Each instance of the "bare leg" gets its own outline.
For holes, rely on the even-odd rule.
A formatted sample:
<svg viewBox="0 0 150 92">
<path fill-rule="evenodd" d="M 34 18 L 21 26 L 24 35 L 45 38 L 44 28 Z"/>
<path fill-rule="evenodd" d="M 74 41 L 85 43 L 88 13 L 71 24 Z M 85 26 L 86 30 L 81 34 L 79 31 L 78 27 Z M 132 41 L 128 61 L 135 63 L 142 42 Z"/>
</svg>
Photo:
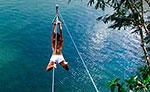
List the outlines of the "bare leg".
<svg viewBox="0 0 150 92">
<path fill-rule="evenodd" d="M 52 61 L 51 60 L 47 66 L 46 71 L 49 71 L 53 69 L 51 68 L 53 68 L 55 63 Z"/>
<path fill-rule="evenodd" d="M 64 69 L 68 71 L 69 69 L 69 65 L 64 63 L 68 63 L 64 60 L 60 63 Z"/>
</svg>

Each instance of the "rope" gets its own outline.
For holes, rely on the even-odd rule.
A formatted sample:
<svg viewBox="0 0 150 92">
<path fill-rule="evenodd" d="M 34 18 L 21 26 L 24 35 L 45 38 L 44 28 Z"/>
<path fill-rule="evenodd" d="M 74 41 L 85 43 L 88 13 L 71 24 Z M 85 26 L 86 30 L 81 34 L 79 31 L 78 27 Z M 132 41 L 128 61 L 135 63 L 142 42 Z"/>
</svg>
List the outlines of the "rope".
<svg viewBox="0 0 150 92">
<path fill-rule="evenodd" d="M 70 32 L 62 16 L 59 11 L 58 9 L 58 12 L 64 24 L 69 35 L 71 39 L 76 50 L 85 68 L 89 76 L 94 87 L 96 91 L 97 92 L 99 92 L 95 83 L 86 65 L 78 49 L 76 45 Z"/>
<path fill-rule="evenodd" d="M 55 35 L 55 53 L 56 55 L 56 51 L 57 41 L 57 27 L 58 21 L 58 17 L 57 15 L 56 22 Z M 55 86 L 54 88 L 55 83 L 54 85 L 55 79 L 55 68 L 53 67 L 52 80 L 52 92 L 54 92 L 54 91 Z M 55 5 L 58 5 L 56 4 L 57 0 L 55 0 Z M 53 23 L 55 19 L 54 17 L 53 21 Z"/>
<path fill-rule="evenodd" d="M 56 22 L 55 35 L 55 53 L 56 55 L 57 45 L 57 29 L 58 21 L 58 17 L 56 17 Z M 54 92 L 54 87 L 55 75 L 55 68 L 53 67 L 52 82 L 52 92 Z"/>
<path fill-rule="evenodd" d="M 55 74 L 54 74 L 55 72 L 55 68 L 53 68 L 52 81 L 52 92 L 54 92 L 54 84 Z"/>
</svg>

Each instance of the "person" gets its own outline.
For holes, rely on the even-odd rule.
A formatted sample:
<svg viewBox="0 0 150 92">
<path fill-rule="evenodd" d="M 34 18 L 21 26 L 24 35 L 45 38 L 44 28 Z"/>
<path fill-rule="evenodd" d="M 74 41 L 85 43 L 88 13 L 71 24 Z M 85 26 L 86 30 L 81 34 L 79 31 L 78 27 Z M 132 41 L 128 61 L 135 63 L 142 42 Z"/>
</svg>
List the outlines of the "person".
<svg viewBox="0 0 150 92">
<path fill-rule="evenodd" d="M 55 32 L 56 26 L 57 25 L 54 21 L 53 24 L 52 41 L 52 46 L 53 52 L 50 60 L 48 65 L 47 66 L 46 70 L 49 71 L 53 68 L 57 68 L 57 64 L 60 64 L 64 69 L 68 71 L 69 69 L 69 67 L 68 62 L 66 62 L 63 56 L 62 51 L 63 43 L 63 39 L 62 28 L 60 20 L 58 23 L 60 32 L 61 33 L 57 33 Z"/>
</svg>

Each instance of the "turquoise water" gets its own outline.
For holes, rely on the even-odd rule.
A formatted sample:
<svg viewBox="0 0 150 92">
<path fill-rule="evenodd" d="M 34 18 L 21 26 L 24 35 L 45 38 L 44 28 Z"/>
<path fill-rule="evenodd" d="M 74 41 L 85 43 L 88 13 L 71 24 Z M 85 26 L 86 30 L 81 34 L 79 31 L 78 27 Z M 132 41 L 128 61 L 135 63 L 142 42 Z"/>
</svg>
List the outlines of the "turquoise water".
<svg viewBox="0 0 150 92">
<path fill-rule="evenodd" d="M 52 53 L 51 44 L 51 38 L 52 26 L 51 22 L 55 15 L 55 2 L 51 0 L 0 0 L 0 92 L 51 92 L 52 75 L 52 71 L 48 72 L 47 73 L 45 69 L 48 63 Z M 135 74 L 137 67 L 143 64 L 141 61 L 142 59 L 142 51 L 140 47 L 139 37 L 128 32 L 123 30 L 119 31 L 108 29 L 107 28 L 108 25 L 103 24 L 103 22 L 97 21 L 96 22 L 96 18 L 100 15 L 106 14 L 100 10 L 96 10 L 92 7 L 87 7 L 87 1 L 72 1 L 68 6 L 67 1 L 62 0 L 58 0 L 59 4 L 60 10 L 66 22 L 82 56 L 100 92 L 108 92 L 109 89 L 105 87 L 107 81 L 113 79 L 114 77 L 118 77 L 122 79 L 126 79 L 130 75 Z M 63 24 L 64 43 L 63 52 L 65 59 L 69 62 L 70 68 L 69 72 L 66 71 L 59 65 L 55 73 L 55 92 L 95 92 L 94 88 L 73 45 L 65 28 Z"/>
</svg>

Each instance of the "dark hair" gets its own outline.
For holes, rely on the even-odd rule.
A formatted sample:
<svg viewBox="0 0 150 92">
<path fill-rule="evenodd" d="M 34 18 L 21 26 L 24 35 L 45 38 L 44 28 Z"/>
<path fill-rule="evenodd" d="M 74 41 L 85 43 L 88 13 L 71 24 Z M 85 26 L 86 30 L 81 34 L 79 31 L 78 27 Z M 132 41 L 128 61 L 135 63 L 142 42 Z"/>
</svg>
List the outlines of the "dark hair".
<svg viewBox="0 0 150 92">
<path fill-rule="evenodd" d="M 57 41 L 59 41 L 60 37 L 60 35 L 61 34 L 57 33 Z M 55 38 L 56 34 L 54 34 L 54 38 Z"/>
</svg>

